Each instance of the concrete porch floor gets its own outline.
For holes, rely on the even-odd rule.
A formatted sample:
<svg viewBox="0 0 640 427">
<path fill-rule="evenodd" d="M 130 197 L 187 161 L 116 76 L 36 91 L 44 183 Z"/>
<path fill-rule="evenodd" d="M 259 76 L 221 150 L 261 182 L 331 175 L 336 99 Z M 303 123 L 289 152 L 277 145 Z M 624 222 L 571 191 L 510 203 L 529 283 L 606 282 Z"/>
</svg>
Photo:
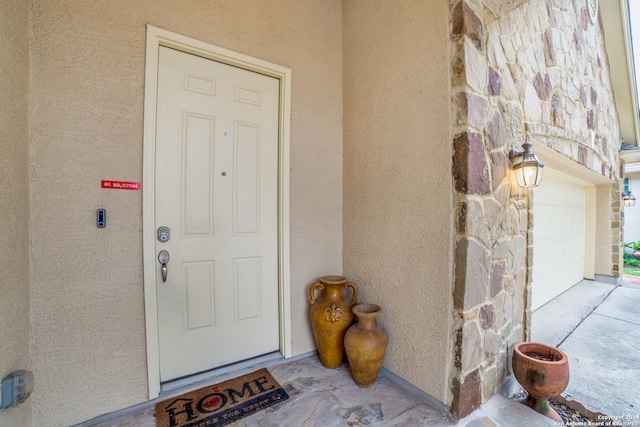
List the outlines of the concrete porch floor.
<svg viewBox="0 0 640 427">
<path fill-rule="evenodd" d="M 353 382 L 348 365 L 344 364 L 339 369 L 324 369 L 315 354 L 283 361 L 265 364 L 274 377 L 290 395 L 290 399 L 275 407 L 257 413 L 231 424 L 235 427 L 264 426 L 283 427 L 393 426 L 402 427 L 422 426 L 461 427 L 533 427 L 554 426 L 553 422 L 523 405 L 499 395 L 495 396 L 481 408 L 463 420 L 457 421 L 448 413 L 442 404 L 385 369 L 382 370 L 375 386 L 362 390 Z M 157 399 L 117 413 L 104 415 L 77 425 L 77 427 L 155 427 L 154 409 Z M 201 383 L 163 395 L 159 400 L 169 399 L 180 393 L 205 386 Z M 209 382 L 212 384 L 254 370 L 247 369 Z"/>
<path fill-rule="evenodd" d="M 597 420 L 599 415 L 630 417 L 632 425 L 640 425 L 640 408 L 640 303 L 640 286 L 623 280 L 620 285 L 584 280 L 534 312 L 532 316 L 532 340 L 556 347 L 565 352 L 569 358 L 570 382 L 560 401 L 564 400 L 567 406 Z"/>
<path fill-rule="evenodd" d="M 457 421 L 450 416 L 442 404 L 383 368 L 375 387 L 361 390 L 353 381 L 347 364 L 333 370 L 323 368 L 316 354 L 291 359 L 266 362 L 215 378 L 163 394 L 159 400 L 165 400 L 184 392 L 228 379 L 265 366 L 289 394 L 291 399 L 278 406 L 257 413 L 229 425 L 237 427 L 260 426 L 323 426 L 378 426 L 535 427 L 554 426 L 553 422 L 518 403 L 498 394 L 467 418 Z M 571 375 L 569 386 L 561 398 L 570 407 L 594 419 L 599 415 L 640 417 L 640 349 L 640 286 L 624 281 L 621 286 L 585 280 L 534 312 L 532 318 L 532 340 L 559 347 L 569 356 Z M 155 427 L 154 409 L 156 400 L 81 423 L 76 427 Z"/>
</svg>

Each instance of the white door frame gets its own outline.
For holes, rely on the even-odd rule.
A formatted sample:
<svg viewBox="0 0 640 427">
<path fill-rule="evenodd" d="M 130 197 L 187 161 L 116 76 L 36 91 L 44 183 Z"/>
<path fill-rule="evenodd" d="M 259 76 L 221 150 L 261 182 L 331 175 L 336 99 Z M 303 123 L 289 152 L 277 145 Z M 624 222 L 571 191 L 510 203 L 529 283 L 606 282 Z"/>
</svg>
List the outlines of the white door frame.
<svg viewBox="0 0 640 427">
<path fill-rule="evenodd" d="M 149 399 L 158 397 L 160 390 L 159 349 L 156 292 L 155 217 L 155 147 L 158 52 L 159 46 L 164 46 L 276 78 L 280 80 L 278 170 L 278 262 L 280 338 L 280 352 L 286 357 L 292 356 L 291 339 L 290 275 L 289 238 L 289 177 L 291 70 L 287 68 L 151 26 L 147 25 L 144 116 L 143 157 L 143 263 L 147 358 Z"/>
</svg>

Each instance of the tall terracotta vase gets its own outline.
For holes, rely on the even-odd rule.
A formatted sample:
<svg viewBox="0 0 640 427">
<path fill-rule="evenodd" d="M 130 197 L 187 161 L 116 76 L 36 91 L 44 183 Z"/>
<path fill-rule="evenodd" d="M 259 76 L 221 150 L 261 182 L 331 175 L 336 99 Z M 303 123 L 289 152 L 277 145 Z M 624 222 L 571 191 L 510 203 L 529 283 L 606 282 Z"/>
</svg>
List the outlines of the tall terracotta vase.
<svg viewBox="0 0 640 427">
<path fill-rule="evenodd" d="M 345 336 L 345 346 L 350 367 L 354 380 L 358 386 L 365 388 L 374 385 L 383 363 L 388 344 L 388 335 L 385 329 L 381 326 L 377 324 L 377 317 L 381 314 L 382 310 L 378 305 L 370 304 L 359 304 L 352 309 L 358 320 L 357 323 L 349 328 Z"/>
<path fill-rule="evenodd" d="M 348 282 L 343 276 L 327 276 L 321 278 L 319 282 L 312 284 L 309 292 L 311 308 L 310 313 L 312 327 L 318 349 L 320 360 L 324 367 L 333 369 L 339 367 L 343 361 L 345 353 L 344 346 L 344 336 L 347 329 L 352 325 L 354 317 L 352 309 L 357 302 L 358 290 L 356 284 Z M 351 301 L 343 296 L 343 289 L 351 288 L 353 292 Z M 316 290 L 324 291 L 316 301 L 315 294 Z"/>
<path fill-rule="evenodd" d="M 550 406 L 548 399 L 560 395 L 567 387 L 570 375 L 567 355 L 558 349 L 543 344 L 531 342 L 522 342 L 515 345 L 512 358 L 512 363 L 514 374 L 517 380 L 528 393 L 527 405 L 550 418 L 559 422 L 563 421 L 559 414 Z"/>
</svg>

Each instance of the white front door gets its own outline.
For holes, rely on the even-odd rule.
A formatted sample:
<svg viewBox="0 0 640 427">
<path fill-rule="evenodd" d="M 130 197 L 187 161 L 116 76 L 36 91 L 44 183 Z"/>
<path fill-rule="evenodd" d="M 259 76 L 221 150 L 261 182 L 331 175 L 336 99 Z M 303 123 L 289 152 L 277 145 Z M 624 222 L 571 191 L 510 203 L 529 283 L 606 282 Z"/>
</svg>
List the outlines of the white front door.
<svg viewBox="0 0 640 427">
<path fill-rule="evenodd" d="M 156 238 L 156 257 L 163 249 L 170 255 L 165 282 L 162 277 L 160 262 L 156 260 L 156 273 L 160 374 L 162 382 L 274 351 L 279 350 L 278 241 L 278 137 L 279 80 L 274 78 L 161 46 L 159 54 L 156 130 L 155 199 L 155 226 L 169 228 L 169 239 L 165 243 Z"/>
</svg>

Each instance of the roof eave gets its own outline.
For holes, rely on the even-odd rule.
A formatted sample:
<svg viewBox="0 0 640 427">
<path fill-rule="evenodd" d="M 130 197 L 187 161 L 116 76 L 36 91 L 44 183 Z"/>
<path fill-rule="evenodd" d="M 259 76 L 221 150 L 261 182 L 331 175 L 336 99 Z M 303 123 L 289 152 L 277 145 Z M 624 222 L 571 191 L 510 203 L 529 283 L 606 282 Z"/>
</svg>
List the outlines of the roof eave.
<svg viewBox="0 0 640 427">
<path fill-rule="evenodd" d="M 605 44 L 609 61 L 611 80 L 613 88 L 616 106 L 619 115 L 621 136 L 624 142 L 630 144 L 640 146 L 640 126 L 638 112 L 637 84 L 635 75 L 631 39 L 628 0 L 602 0 L 599 8 L 605 35 Z"/>
</svg>

